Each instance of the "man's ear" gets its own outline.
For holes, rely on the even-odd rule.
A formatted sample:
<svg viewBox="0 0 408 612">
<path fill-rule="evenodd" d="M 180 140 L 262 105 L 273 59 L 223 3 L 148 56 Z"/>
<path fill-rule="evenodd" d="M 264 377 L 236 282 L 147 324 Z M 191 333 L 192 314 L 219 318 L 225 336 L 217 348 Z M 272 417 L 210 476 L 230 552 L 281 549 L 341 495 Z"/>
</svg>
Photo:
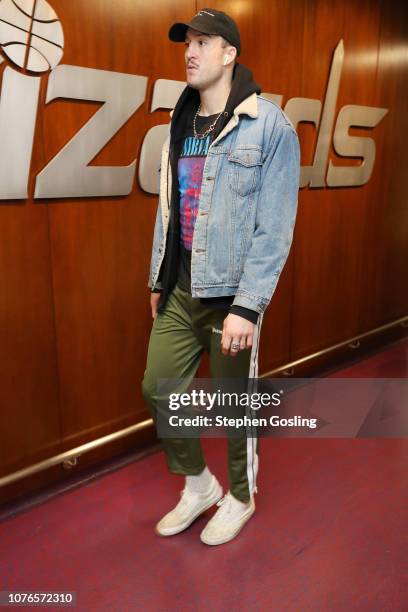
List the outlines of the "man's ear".
<svg viewBox="0 0 408 612">
<path fill-rule="evenodd" d="M 228 56 L 229 58 L 228 63 L 233 63 L 237 56 L 237 51 L 235 47 L 231 46 L 229 46 L 228 49 Z"/>
<path fill-rule="evenodd" d="M 229 46 L 224 49 L 223 62 L 224 66 L 233 64 L 237 54 L 236 49 L 236 48 L 232 46 Z"/>
</svg>

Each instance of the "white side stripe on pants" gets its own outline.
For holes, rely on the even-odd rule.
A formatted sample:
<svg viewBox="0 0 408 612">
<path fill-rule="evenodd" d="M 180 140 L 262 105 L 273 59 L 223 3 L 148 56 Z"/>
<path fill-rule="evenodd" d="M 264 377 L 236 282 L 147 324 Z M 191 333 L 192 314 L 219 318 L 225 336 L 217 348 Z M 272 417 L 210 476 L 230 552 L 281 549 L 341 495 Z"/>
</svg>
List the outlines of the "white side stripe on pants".
<svg viewBox="0 0 408 612">
<path fill-rule="evenodd" d="M 257 434 L 255 427 L 251 427 L 247 433 L 247 475 L 249 487 L 249 491 L 251 495 L 255 492 L 257 492 L 256 480 L 258 471 L 258 455 L 256 451 Z M 258 375 L 258 361 L 260 333 L 263 317 L 263 313 L 259 314 L 257 323 L 254 329 L 253 340 L 250 359 L 249 375 L 249 379 L 256 379 Z M 254 381 L 250 381 L 248 387 L 248 393 L 253 393 L 255 385 Z M 249 406 L 246 412 L 249 412 L 250 418 L 253 416 L 253 412 Z"/>
</svg>

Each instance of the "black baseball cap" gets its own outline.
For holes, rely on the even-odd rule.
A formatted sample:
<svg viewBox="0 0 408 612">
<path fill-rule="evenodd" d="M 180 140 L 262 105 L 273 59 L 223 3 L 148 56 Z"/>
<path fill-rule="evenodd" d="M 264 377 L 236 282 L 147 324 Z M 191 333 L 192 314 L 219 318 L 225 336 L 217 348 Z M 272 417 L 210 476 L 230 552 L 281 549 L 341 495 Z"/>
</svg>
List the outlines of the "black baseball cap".
<svg viewBox="0 0 408 612">
<path fill-rule="evenodd" d="M 209 8 L 200 9 L 190 22 L 178 22 L 173 24 L 168 32 L 169 39 L 175 42 L 185 42 L 186 31 L 189 27 L 205 34 L 213 34 L 221 36 L 233 46 L 237 48 L 237 55 L 239 55 L 241 50 L 240 36 L 238 28 L 234 20 L 224 12 Z"/>
</svg>

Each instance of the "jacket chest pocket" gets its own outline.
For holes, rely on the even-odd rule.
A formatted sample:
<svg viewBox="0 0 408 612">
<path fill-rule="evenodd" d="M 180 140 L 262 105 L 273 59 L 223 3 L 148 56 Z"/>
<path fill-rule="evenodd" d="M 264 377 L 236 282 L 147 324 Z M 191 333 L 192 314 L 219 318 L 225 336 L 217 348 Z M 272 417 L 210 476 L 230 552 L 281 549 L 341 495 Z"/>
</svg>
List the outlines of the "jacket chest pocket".
<svg viewBox="0 0 408 612">
<path fill-rule="evenodd" d="M 246 197 L 251 193 L 259 188 L 261 175 L 262 162 L 262 150 L 259 146 L 244 145 L 241 147 L 237 147 L 232 150 L 228 157 L 229 166 L 228 177 L 229 185 L 232 190 L 242 197 Z"/>
</svg>

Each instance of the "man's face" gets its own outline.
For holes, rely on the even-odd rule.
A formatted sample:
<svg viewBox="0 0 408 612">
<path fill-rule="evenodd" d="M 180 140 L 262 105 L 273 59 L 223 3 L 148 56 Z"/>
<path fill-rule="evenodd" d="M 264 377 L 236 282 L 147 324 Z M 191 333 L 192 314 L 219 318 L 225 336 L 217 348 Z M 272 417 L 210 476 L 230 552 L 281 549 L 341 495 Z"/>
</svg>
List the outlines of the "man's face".
<svg viewBox="0 0 408 612">
<path fill-rule="evenodd" d="M 186 30 L 185 45 L 186 79 L 188 85 L 199 90 L 205 89 L 220 79 L 223 73 L 223 57 L 225 54 L 225 50 L 222 46 L 223 39 L 219 36 L 213 35 L 206 35 L 190 28 Z"/>
</svg>

